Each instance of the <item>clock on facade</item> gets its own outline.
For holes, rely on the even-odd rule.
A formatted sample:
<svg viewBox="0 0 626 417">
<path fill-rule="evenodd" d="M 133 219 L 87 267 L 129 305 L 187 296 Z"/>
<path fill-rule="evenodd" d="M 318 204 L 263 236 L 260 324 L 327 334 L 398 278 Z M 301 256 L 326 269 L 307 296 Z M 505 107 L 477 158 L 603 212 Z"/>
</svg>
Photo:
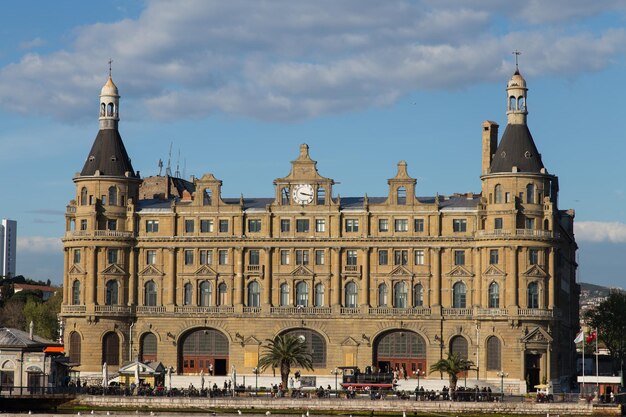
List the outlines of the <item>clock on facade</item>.
<svg viewBox="0 0 626 417">
<path fill-rule="evenodd" d="M 309 204 L 313 201 L 314 191 L 313 186 L 309 184 L 298 184 L 293 187 L 293 199 L 296 204 Z"/>
</svg>

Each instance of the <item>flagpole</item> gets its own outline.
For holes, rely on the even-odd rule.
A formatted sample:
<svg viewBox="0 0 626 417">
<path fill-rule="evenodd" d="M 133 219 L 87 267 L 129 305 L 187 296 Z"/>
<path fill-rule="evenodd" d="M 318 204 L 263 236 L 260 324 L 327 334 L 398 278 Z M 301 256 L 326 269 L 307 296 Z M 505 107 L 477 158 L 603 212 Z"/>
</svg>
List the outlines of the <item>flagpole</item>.
<svg viewBox="0 0 626 417">
<path fill-rule="evenodd" d="M 582 386 L 581 397 L 584 397 L 585 393 L 585 345 L 586 341 L 584 332 L 584 328 L 582 331 L 582 382 Z"/>
<path fill-rule="evenodd" d="M 598 397 L 599 393 L 599 382 L 598 377 L 599 379 L 599 375 L 598 368 L 599 370 L 598 361 L 598 331 L 596 327 L 595 332 L 595 344 L 596 374 L 596 394 Z"/>
</svg>

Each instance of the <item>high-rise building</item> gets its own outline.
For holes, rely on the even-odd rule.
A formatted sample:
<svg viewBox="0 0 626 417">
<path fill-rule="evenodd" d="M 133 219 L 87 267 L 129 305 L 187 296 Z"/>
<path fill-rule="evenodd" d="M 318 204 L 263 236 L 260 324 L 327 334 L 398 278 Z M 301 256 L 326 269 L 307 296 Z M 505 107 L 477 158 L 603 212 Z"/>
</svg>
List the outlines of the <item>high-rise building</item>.
<svg viewBox="0 0 626 417">
<path fill-rule="evenodd" d="M 0 226 L 0 276 L 9 278 L 15 276 L 16 272 L 16 260 L 17 226 L 17 222 L 12 220 L 2 219 L 2 222 Z"/>
<path fill-rule="evenodd" d="M 556 390 L 568 383 L 574 369 L 574 339 L 578 324 L 578 286 L 576 282 L 576 245 L 573 232 L 574 211 L 558 209 L 558 177 L 548 172 L 527 126 L 526 82 L 517 70 L 506 86 L 507 128 L 498 143 L 498 124 L 487 121 L 482 124 L 482 170 L 476 169 L 482 192 L 419 197 L 405 161 L 400 161 L 384 197 L 340 197 L 333 193 L 334 180 L 321 175 L 303 143 L 288 175 L 274 180 L 275 194 L 266 198 L 225 198 L 221 191 L 222 181 L 209 173 L 190 182 L 163 177 L 141 178 L 132 166 L 118 130 L 119 93 L 110 76 L 100 94 L 100 129 L 80 173 L 73 178 L 77 190 L 66 211 L 63 321 L 69 354 L 82 371 L 98 371 L 104 361 L 114 370 L 130 359 L 159 360 L 180 374 L 196 374 L 211 368 L 220 376 L 234 368 L 240 373 L 251 373 L 257 365 L 263 341 L 283 333 L 301 336 L 312 352 L 314 374 L 325 375 L 340 365 L 397 369 L 411 377 L 430 378 L 428 367 L 451 351 L 474 361 L 478 367 L 471 375 L 499 387 L 502 380 L 520 392 L 548 380 Z"/>
</svg>

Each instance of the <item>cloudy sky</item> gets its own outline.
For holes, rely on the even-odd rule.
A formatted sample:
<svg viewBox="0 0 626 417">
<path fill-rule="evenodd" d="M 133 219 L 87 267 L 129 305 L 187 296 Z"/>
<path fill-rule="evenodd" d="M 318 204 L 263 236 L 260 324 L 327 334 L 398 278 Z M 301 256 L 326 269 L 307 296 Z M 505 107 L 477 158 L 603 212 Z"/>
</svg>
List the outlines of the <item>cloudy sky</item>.
<svg viewBox="0 0 626 417">
<path fill-rule="evenodd" d="M 576 235 L 579 245 L 580 281 L 626 287 L 626 207 L 623 81 L 626 47 L 626 4 L 620 0 L 528 0 L 520 3 L 496 0 L 370 1 L 366 0 L 270 1 L 126 1 L 88 2 L 72 0 L 59 3 L 23 1 L 6 5 L 0 18 L 0 172 L 3 186 L 0 216 L 18 220 L 18 273 L 38 279 L 62 282 L 61 243 L 65 206 L 74 194 L 72 175 L 81 169 L 98 129 L 98 94 L 108 75 L 108 58 L 113 58 L 113 76 L 122 97 L 120 130 L 135 168 L 144 176 L 157 174 L 159 158 L 167 163 L 171 145 L 171 169 L 187 176 L 211 172 L 224 181 L 224 196 L 272 197 L 274 179 L 286 175 L 301 143 L 308 143 L 321 174 L 340 182 L 335 191 L 344 196 L 385 196 L 387 179 L 394 175 L 397 161 L 406 160 L 420 196 L 480 191 L 481 123 L 488 118 L 505 127 L 506 82 L 515 69 L 512 50 L 520 50 L 520 69 L 528 83 L 529 126 L 548 170 L 560 177 L 560 209 L 576 209 Z"/>
</svg>

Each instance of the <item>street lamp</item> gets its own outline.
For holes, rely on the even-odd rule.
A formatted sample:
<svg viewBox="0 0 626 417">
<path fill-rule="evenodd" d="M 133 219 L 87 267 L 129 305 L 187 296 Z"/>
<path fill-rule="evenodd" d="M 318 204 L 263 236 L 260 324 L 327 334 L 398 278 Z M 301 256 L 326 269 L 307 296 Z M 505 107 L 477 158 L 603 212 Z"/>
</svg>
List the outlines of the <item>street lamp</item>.
<svg viewBox="0 0 626 417">
<path fill-rule="evenodd" d="M 254 375 L 255 373 L 255 396 L 258 395 L 258 377 L 259 371 L 258 367 L 255 367 L 253 370 Z"/>
<path fill-rule="evenodd" d="M 331 371 L 332 372 L 330 373 L 335 375 L 335 391 L 339 390 L 338 389 L 338 376 L 341 372 L 342 371 L 337 368 L 333 368 L 335 369 Z"/>
<path fill-rule="evenodd" d="M 501 393 L 502 399 L 504 398 L 503 383 L 503 379 L 506 377 L 508 377 L 508 373 L 503 372 L 505 371 L 501 371 L 497 373 L 497 377 L 498 375 L 501 379 Z"/>
<path fill-rule="evenodd" d="M 413 372 L 417 377 L 417 389 L 415 390 L 419 391 L 420 385 L 420 375 L 421 375 L 423 371 L 422 371 L 418 368 L 417 370 Z"/>
</svg>

